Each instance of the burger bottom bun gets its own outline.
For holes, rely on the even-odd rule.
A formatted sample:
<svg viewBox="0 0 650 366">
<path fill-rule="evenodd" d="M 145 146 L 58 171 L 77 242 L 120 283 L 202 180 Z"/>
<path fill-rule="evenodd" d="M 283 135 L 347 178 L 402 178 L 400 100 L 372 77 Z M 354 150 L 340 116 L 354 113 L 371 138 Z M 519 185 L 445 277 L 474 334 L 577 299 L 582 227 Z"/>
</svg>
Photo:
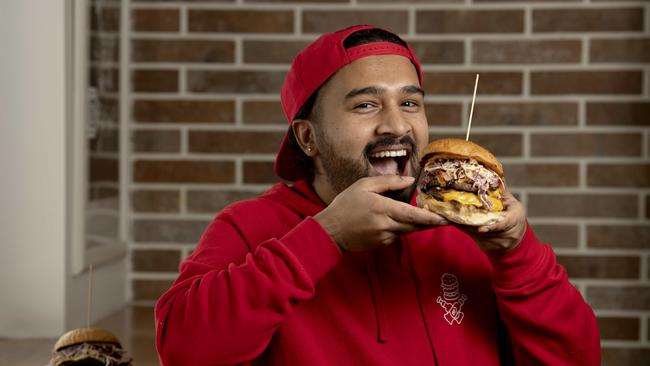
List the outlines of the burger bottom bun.
<svg viewBox="0 0 650 366">
<path fill-rule="evenodd" d="M 419 207 L 427 209 L 442 216 L 451 221 L 460 224 L 472 226 L 482 226 L 492 224 L 501 220 L 505 215 L 504 211 L 498 212 L 488 211 L 478 207 L 470 205 L 464 205 L 454 201 L 445 202 L 440 201 L 425 193 L 419 192 L 416 201 Z"/>
</svg>

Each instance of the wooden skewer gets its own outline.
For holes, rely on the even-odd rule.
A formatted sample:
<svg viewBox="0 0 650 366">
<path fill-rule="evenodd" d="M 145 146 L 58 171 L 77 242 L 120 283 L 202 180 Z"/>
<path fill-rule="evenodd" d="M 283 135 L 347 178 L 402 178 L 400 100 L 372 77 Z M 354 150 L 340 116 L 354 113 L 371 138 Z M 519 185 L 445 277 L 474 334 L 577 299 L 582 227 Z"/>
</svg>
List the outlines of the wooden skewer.
<svg viewBox="0 0 650 366">
<path fill-rule="evenodd" d="M 87 300 L 87 327 L 90 328 L 91 316 L 92 300 L 92 296 L 93 274 L 93 266 L 91 263 L 89 266 L 89 274 Z"/>
<path fill-rule="evenodd" d="M 477 91 L 477 87 L 479 79 L 479 74 L 476 74 L 475 84 L 474 89 L 472 101 L 470 111 L 468 124 L 466 136 L 466 141 L 468 141 L 470 132 L 472 119 L 475 101 Z"/>
</svg>

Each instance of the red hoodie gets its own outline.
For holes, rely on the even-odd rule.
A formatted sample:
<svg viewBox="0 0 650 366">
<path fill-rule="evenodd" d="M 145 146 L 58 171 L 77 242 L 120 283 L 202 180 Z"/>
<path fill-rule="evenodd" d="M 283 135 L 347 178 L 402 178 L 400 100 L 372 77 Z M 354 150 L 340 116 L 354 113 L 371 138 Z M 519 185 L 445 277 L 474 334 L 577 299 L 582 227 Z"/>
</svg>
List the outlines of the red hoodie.
<svg viewBox="0 0 650 366">
<path fill-rule="evenodd" d="M 599 334 L 593 312 L 570 283 L 563 268 L 557 264 L 551 248 L 540 243 L 529 228 L 517 249 L 502 256 L 486 256 L 468 236 L 451 226 L 434 228 L 406 235 L 393 245 L 361 253 L 342 253 L 321 226 L 311 218 L 325 206 L 304 180 L 291 187 L 279 183 L 257 199 L 236 203 L 223 210 L 207 229 L 194 253 L 181 264 L 179 277 L 156 305 L 157 350 L 163 365 L 442 365 L 600 365 Z"/>
</svg>

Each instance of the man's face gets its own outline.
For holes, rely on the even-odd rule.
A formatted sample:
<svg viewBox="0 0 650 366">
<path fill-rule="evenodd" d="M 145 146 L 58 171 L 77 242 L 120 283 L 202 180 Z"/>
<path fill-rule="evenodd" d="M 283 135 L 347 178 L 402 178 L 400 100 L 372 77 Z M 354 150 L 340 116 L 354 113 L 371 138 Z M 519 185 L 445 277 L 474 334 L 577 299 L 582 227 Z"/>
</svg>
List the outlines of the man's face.
<svg viewBox="0 0 650 366">
<path fill-rule="evenodd" d="M 338 194 L 359 179 L 368 176 L 388 175 L 417 176 L 419 172 L 418 151 L 428 143 L 428 127 L 424 110 L 423 95 L 415 68 L 407 58 L 395 55 L 383 55 L 366 57 L 355 61 L 341 69 L 321 88 L 317 101 L 316 143 L 320 154 L 315 158 L 317 178 L 324 176 L 334 194 Z M 388 193 L 391 197 L 408 202 L 413 191 L 412 187 L 403 191 Z"/>
</svg>

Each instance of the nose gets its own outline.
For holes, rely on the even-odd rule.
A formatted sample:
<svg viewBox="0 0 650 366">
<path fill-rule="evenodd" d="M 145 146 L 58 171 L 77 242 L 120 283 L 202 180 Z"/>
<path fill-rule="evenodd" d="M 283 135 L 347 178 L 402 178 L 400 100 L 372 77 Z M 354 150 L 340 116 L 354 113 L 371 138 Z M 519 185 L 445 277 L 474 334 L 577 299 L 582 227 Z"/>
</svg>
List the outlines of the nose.
<svg viewBox="0 0 650 366">
<path fill-rule="evenodd" d="M 412 129 L 411 125 L 404 115 L 400 108 L 396 107 L 386 107 L 381 114 L 376 130 L 377 135 L 392 135 L 397 137 L 406 135 L 410 133 Z"/>
</svg>

